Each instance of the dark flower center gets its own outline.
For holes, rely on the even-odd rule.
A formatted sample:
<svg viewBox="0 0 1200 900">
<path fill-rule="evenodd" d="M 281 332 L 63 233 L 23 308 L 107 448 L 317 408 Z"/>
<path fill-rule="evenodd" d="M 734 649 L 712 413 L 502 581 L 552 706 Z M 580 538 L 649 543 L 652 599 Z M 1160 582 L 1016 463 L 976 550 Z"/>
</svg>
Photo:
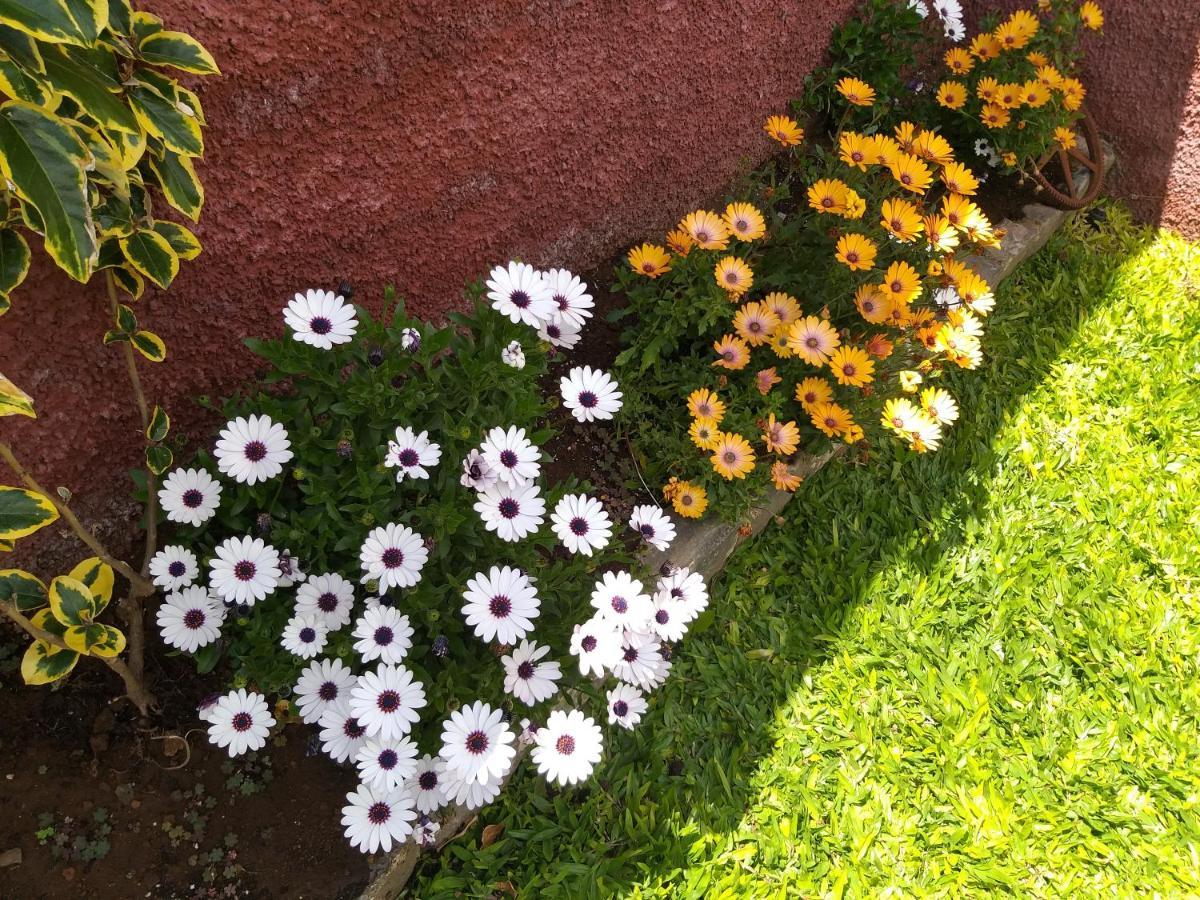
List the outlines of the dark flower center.
<svg viewBox="0 0 1200 900">
<path fill-rule="evenodd" d="M 647 262 L 642 265 L 642 270 L 647 273 L 651 273 L 654 271 L 654 267 L 652 263 Z"/>
<path fill-rule="evenodd" d="M 188 610 L 184 615 L 182 620 L 185 627 L 189 629 L 197 629 L 203 626 L 206 620 L 206 615 L 202 610 L 193 608 Z"/>
<path fill-rule="evenodd" d="M 356 740 L 366 734 L 366 728 L 361 725 L 356 718 L 349 718 L 345 720 L 343 728 L 345 736 Z"/>
<path fill-rule="evenodd" d="M 637 660 L 638 656 L 638 651 L 634 648 L 628 648 L 624 651 L 623 658 L 626 663 L 631 663 Z"/>
<path fill-rule="evenodd" d="M 710 236 L 708 232 L 701 230 L 696 232 L 695 237 L 696 242 L 702 244 L 707 242 L 710 240 Z"/>
<path fill-rule="evenodd" d="M 563 755 L 570 755 L 574 752 L 576 744 L 575 739 L 569 735 L 562 735 L 557 740 L 555 745 L 557 752 Z"/>
<path fill-rule="evenodd" d="M 582 407 L 587 408 L 594 408 L 598 403 L 598 398 L 596 394 L 590 391 L 582 391 L 579 396 L 579 402 Z"/>
<path fill-rule="evenodd" d="M 622 718 L 628 714 L 629 708 L 628 704 L 622 700 L 618 700 L 613 705 L 613 710 L 617 717 Z"/>
<path fill-rule="evenodd" d="M 247 731 L 252 727 L 253 723 L 252 716 L 248 713 L 243 711 L 237 713 L 232 717 L 231 724 L 234 730 L 240 733 Z"/>
<path fill-rule="evenodd" d="M 723 461 L 728 465 L 734 464 L 737 460 L 737 455 L 732 451 L 726 451 L 723 455 Z"/>
<path fill-rule="evenodd" d="M 257 570 L 255 563 L 245 560 L 235 563 L 234 570 L 234 574 L 237 579 L 243 581 L 249 581 L 254 578 Z"/>
<path fill-rule="evenodd" d="M 519 460 L 517 454 L 508 448 L 500 453 L 499 458 L 501 464 L 508 468 L 512 468 L 516 466 Z"/>
<path fill-rule="evenodd" d="M 551 338 L 557 339 L 561 337 L 561 329 L 556 324 L 548 324 L 546 327 L 546 333 Z"/>
<path fill-rule="evenodd" d="M 628 603 L 625 598 L 618 596 L 614 596 L 611 600 L 611 605 L 614 611 L 620 614 L 624 614 L 628 609 Z"/>
<path fill-rule="evenodd" d="M 598 642 L 594 636 L 588 635 L 583 638 L 581 642 L 581 646 L 584 651 L 589 653 L 595 650 Z"/>
<path fill-rule="evenodd" d="M 315 641 L 317 636 L 316 630 L 311 627 L 305 627 L 300 630 L 298 637 L 302 643 L 311 643 Z"/>
<path fill-rule="evenodd" d="M 329 702 L 337 698 L 339 694 L 339 689 L 336 683 L 327 681 L 321 684 L 317 692 L 318 697 L 323 701 Z"/>
<path fill-rule="evenodd" d="M 843 372 L 845 376 L 853 377 L 856 373 L 856 367 L 852 364 L 848 363 L 843 365 Z"/>
<path fill-rule="evenodd" d="M 184 492 L 181 498 L 184 505 L 189 508 L 196 508 L 200 506 L 203 501 L 204 497 L 203 493 L 199 489 L 192 488 Z"/>
<path fill-rule="evenodd" d="M 679 588 L 672 588 L 670 592 L 670 596 L 674 599 L 682 599 L 685 593 Z"/>
<path fill-rule="evenodd" d="M 589 527 L 587 520 L 581 517 L 574 517 L 569 524 L 570 529 L 575 535 L 580 536 L 587 534 Z"/>
<path fill-rule="evenodd" d="M 331 592 L 327 592 L 322 594 L 317 598 L 316 605 L 323 612 L 330 613 L 337 609 L 339 604 L 337 595 Z"/>
<path fill-rule="evenodd" d="M 420 460 L 419 455 L 415 449 L 407 448 L 402 451 L 399 455 L 399 460 L 402 466 L 407 467 L 412 467 L 417 465 Z"/>
<path fill-rule="evenodd" d="M 656 534 L 654 527 L 649 524 L 642 524 L 639 530 L 642 536 L 646 539 L 652 538 Z"/>
<path fill-rule="evenodd" d="M 168 567 L 168 573 L 173 577 L 178 578 L 183 576 L 186 571 L 186 566 L 184 562 L 178 560 L 171 563 Z"/>
<path fill-rule="evenodd" d="M 332 329 L 332 322 L 326 317 L 319 316 L 313 318 L 310 322 L 310 329 L 314 334 L 321 335 L 328 334 Z"/>
<path fill-rule="evenodd" d="M 834 199 L 826 197 L 822 199 L 821 203 L 824 208 L 830 208 L 834 206 Z"/>
<path fill-rule="evenodd" d="M 501 595 L 496 595 L 489 601 L 489 610 L 492 616 L 496 618 L 505 618 L 512 612 L 512 602 L 507 596 Z"/>
<path fill-rule="evenodd" d="M 656 622 L 661 625 L 665 625 L 669 620 L 669 614 L 665 609 L 661 609 L 656 612 L 655 619 Z"/>
<path fill-rule="evenodd" d="M 481 754 L 486 751 L 489 745 L 488 737 L 481 731 L 477 730 L 469 734 L 466 739 L 465 744 L 466 749 L 471 753 L 476 755 Z"/>
<path fill-rule="evenodd" d="M 421 773 L 418 778 L 418 783 L 422 790 L 432 790 L 438 786 L 438 777 L 435 771 L 431 770 L 426 770 Z"/>
<path fill-rule="evenodd" d="M 518 515 L 520 510 L 518 502 L 512 498 L 503 498 L 498 505 L 498 510 L 503 517 L 510 520 L 514 518 Z"/>
<path fill-rule="evenodd" d="M 393 713 L 400 707 L 400 698 L 398 693 L 393 690 L 386 690 L 381 692 L 377 699 L 377 705 L 380 711 L 387 713 Z"/>
<path fill-rule="evenodd" d="M 393 569 L 401 566 L 404 561 L 404 554 L 399 548 L 388 548 L 382 555 L 381 560 L 384 566 L 389 569 Z"/>
<path fill-rule="evenodd" d="M 391 807 L 386 803 L 378 802 L 371 805 L 368 810 L 367 817 L 370 822 L 375 825 L 380 825 L 388 821 L 391 816 Z"/>
<path fill-rule="evenodd" d="M 849 262 L 855 263 L 859 261 L 859 254 L 855 251 L 852 250 L 846 253 L 846 260 Z"/>
<path fill-rule="evenodd" d="M 382 751 L 377 758 L 377 762 L 380 768 L 386 770 L 391 770 L 398 764 L 399 758 L 397 753 L 393 750 L 389 748 Z"/>
<path fill-rule="evenodd" d="M 560 311 L 566 311 L 569 307 L 569 302 L 567 296 L 560 294 L 555 294 L 553 298 Z"/>
<path fill-rule="evenodd" d="M 530 679 L 534 673 L 534 665 L 529 661 L 527 660 L 520 663 L 517 669 L 518 678 L 519 677 L 524 680 Z"/>
<path fill-rule="evenodd" d="M 510 296 L 511 302 L 516 306 L 521 309 L 528 307 L 530 300 L 529 295 L 524 291 L 519 290 L 513 292 Z"/>
<path fill-rule="evenodd" d="M 382 626 L 375 630 L 373 637 L 374 642 L 380 646 L 388 646 L 394 640 L 394 632 L 390 627 Z"/>
<path fill-rule="evenodd" d="M 253 462 L 257 462 L 264 459 L 267 452 L 267 448 L 263 442 L 255 440 L 246 444 L 244 448 L 244 455 L 247 460 Z"/>
<path fill-rule="evenodd" d="M 805 344 L 809 349 L 815 349 L 819 347 L 819 340 L 815 337 L 810 337 L 806 339 Z"/>
</svg>

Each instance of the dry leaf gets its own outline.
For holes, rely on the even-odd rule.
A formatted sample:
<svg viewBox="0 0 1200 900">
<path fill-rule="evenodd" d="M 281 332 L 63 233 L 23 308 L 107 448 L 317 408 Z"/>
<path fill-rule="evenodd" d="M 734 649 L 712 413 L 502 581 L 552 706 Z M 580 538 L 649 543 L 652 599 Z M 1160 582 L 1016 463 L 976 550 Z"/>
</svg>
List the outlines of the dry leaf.
<svg viewBox="0 0 1200 900">
<path fill-rule="evenodd" d="M 505 827 L 503 824 L 495 823 L 486 826 L 483 830 L 480 843 L 481 848 L 486 848 L 493 844 L 502 836 Z"/>
</svg>

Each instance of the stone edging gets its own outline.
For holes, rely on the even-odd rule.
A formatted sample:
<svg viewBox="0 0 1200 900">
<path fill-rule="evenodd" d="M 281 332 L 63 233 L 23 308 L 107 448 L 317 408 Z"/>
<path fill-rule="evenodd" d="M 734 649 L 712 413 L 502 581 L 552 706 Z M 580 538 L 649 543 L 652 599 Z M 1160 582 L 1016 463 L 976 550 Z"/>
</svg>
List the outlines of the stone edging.
<svg viewBox="0 0 1200 900">
<path fill-rule="evenodd" d="M 791 493 L 770 489 L 762 505 L 756 508 L 749 519 L 748 528 L 715 520 L 677 522 L 677 536 L 668 551 L 649 550 L 642 558 L 650 572 L 658 571 L 667 563 L 700 572 L 708 583 L 722 570 L 733 551 L 746 539 L 761 532 L 792 498 Z M 966 262 L 994 287 L 1011 274 L 1019 265 L 1040 250 L 1072 213 L 1037 203 L 1028 203 L 1019 221 L 1005 219 L 996 226 L 1007 231 L 1001 249 L 970 257 Z M 409 842 L 384 857 L 372 869 L 372 880 L 358 900 L 391 900 L 400 896 L 420 857 L 421 847 Z M 442 820 L 434 849 L 439 851 L 470 826 L 480 811 L 454 806 Z M 840 444 L 820 455 L 801 454 L 791 467 L 793 473 L 807 479 L 847 449 Z M 1115 155 L 1110 145 L 1105 141 L 1103 167 L 1106 174 L 1115 163 Z M 1084 169 L 1075 175 L 1081 196 L 1090 177 Z M 524 755 L 524 747 L 516 756 L 502 786 L 511 778 Z"/>
</svg>

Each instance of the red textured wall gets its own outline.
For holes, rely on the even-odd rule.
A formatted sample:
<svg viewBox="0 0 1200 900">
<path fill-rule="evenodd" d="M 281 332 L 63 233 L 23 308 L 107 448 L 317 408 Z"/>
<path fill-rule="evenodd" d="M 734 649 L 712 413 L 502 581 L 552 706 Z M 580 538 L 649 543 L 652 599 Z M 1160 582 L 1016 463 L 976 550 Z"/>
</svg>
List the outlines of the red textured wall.
<svg viewBox="0 0 1200 900">
<path fill-rule="evenodd" d="M 200 37 L 220 63 L 224 76 L 198 85 L 208 121 L 207 158 L 200 168 L 209 199 L 199 228 L 205 254 L 185 266 L 169 294 L 146 297 L 137 308 L 142 324 L 161 333 L 170 348 L 170 359 L 147 373 L 148 389 L 172 411 L 178 431 L 207 433 L 190 397 L 228 392 L 249 377 L 252 362 L 240 338 L 279 332 L 279 312 L 292 291 L 351 279 L 368 303 L 391 281 L 417 312 L 435 314 L 456 302 L 464 283 L 511 256 L 585 270 L 720 191 L 744 160 L 757 161 L 771 150 L 760 126 L 767 114 L 781 110 L 826 49 L 830 29 L 854 6 L 854 0 L 641 0 L 492 0 L 417 0 L 391 3 L 374 0 L 157 0 L 135 4 Z M 132 513 L 124 472 L 140 460 L 138 428 L 118 354 L 99 345 L 106 326 L 102 287 L 82 288 L 43 266 L 15 296 L 12 311 L 0 321 L 0 370 L 34 394 L 42 417 L 36 422 L 3 420 L 0 427 L 49 485 L 70 485 L 79 507 L 119 535 Z"/>
</svg>

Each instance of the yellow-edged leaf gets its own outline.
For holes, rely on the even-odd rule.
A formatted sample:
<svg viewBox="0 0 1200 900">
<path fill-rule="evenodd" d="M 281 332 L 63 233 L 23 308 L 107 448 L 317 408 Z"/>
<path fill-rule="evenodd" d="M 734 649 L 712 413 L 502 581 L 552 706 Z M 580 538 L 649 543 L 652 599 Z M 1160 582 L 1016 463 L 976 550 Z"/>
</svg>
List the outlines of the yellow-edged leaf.
<svg viewBox="0 0 1200 900">
<path fill-rule="evenodd" d="M 151 362 L 162 362 L 166 357 L 167 351 L 166 346 L 159 336 L 152 332 L 144 330 L 140 330 L 133 334 L 130 339 L 135 349 Z"/>
<path fill-rule="evenodd" d="M 29 613 L 44 607 L 48 601 L 46 585 L 31 573 L 18 569 L 0 569 L 0 602 L 13 603 L 21 613 Z"/>
<path fill-rule="evenodd" d="M 65 43 L 88 47 L 90 42 L 72 15 L 65 0 L 0 0 L 0 22 L 47 43 Z"/>
<path fill-rule="evenodd" d="M 46 83 L 28 74 L 23 68 L 7 57 L 0 57 L 0 92 L 13 99 L 30 103 L 42 107 L 49 105 L 54 97 L 54 92 Z"/>
<path fill-rule="evenodd" d="M 133 169 L 141 159 L 147 147 L 147 141 L 145 133 L 140 130 L 134 134 L 119 132 L 111 133 L 110 138 L 126 171 Z"/>
<path fill-rule="evenodd" d="M 37 639 L 27 650 L 22 659 L 21 674 L 26 685 L 39 685 L 53 682 L 69 674 L 79 659 L 79 654 L 71 650 L 54 647 Z"/>
<path fill-rule="evenodd" d="M 131 296 L 133 300 L 139 299 L 144 291 L 144 281 L 140 274 L 128 267 L 115 267 L 113 271 L 113 275 L 119 287 Z"/>
<path fill-rule="evenodd" d="M 165 98 L 150 86 L 140 83 L 129 89 L 127 95 L 135 116 L 142 127 L 150 134 L 158 138 L 170 149 L 177 153 L 191 157 L 203 156 L 203 137 L 200 124 L 194 115 L 187 115 L 177 107 L 173 100 Z"/>
<path fill-rule="evenodd" d="M 156 475 L 161 475 L 172 466 L 173 454 L 169 448 L 160 444 L 145 447 L 145 457 L 148 468 Z"/>
<path fill-rule="evenodd" d="M 147 36 L 138 44 L 138 52 L 144 60 L 153 64 L 170 66 L 188 72 L 201 75 L 219 74 L 219 70 L 215 61 L 199 41 L 185 33 L 167 30 L 163 30 Z"/>
<path fill-rule="evenodd" d="M 0 486 L 0 540 L 11 541 L 27 536 L 59 519 L 59 514 L 50 499 L 36 492 L 9 486 Z"/>
<path fill-rule="evenodd" d="M 134 134 L 140 131 L 137 119 L 117 91 L 121 86 L 93 67 L 78 61 L 62 48 L 48 48 L 44 56 L 47 82 L 57 91 L 69 97 L 101 127 L 106 130 Z"/>
<path fill-rule="evenodd" d="M 159 220 L 154 223 L 153 229 L 167 240 L 180 259 L 187 260 L 193 259 L 200 255 L 202 248 L 199 240 L 190 230 L 176 223 L 165 220 Z"/>
<path fill-rule="evenodd" d="M 73 568 L 68 577 L 77 580 L 89 590 L 95 602 L 97 616 L 111 601 L 114 585 L 114 573 L 110 566 L 97 557 L 92 557 L 82 561 Z"/>
<path fill-rule="evenodd" d="M 168 414 L 161 406 L 155 405 L 152 411 L 150 422 L 145 432 L 146 440 L 157 443 L 165 439 L 169 432 L 170 426 L 170 419 Z"/>
<path fill-rule="evenodd" d="M 125 238 L 120 239 L 120 246 L 130 264 L 139 272 L 161 288 L 167 288 L 178 272 L 179 266 L 178 256 L 166 238 L 152 229 L 143 229 Z"/>
<path fill-rule="evenodd" d="M 20 415 L 36 419 L 32 398 L 2 374 L 0 374 L 0 417 L 15 415 Z"/>
<path fill-rule="evenodd" d="M 29 270 L 31 255 L 29 247 L 23 236 L 13 228 L 0 229 L 0 295 L 8 295 L 23 282 Z"/>
<path fill-rule="evenodd" d="M 165 198 L 170 205 L 187 216 L 194 222 L 199 220 L 205 197 L 203 186 L 196 174 L 191 159 L 165 150 L 161 158 L 150 157 L 151 170 L 157 178 Z"/>
<path fill-rule="evenodd" d="M 126 643 L 125 635 L 118 629 L 101 623 L 92 623 L 84 626 L 73 626 L 66 629 L 63 639 L 70 648 L 82 654 L 100 657 L 115 657 L 124 650 Z"/>
<path fill-rule="evenodd" d="M 77 626 L 91 623 L 98 613 L 98 605 L 90 590 L 80 581 L 69 576 L 57 576 L 50 584 L 48 594 L 51 611 L 57 621 L 66 626 Z"/>
</svg>

